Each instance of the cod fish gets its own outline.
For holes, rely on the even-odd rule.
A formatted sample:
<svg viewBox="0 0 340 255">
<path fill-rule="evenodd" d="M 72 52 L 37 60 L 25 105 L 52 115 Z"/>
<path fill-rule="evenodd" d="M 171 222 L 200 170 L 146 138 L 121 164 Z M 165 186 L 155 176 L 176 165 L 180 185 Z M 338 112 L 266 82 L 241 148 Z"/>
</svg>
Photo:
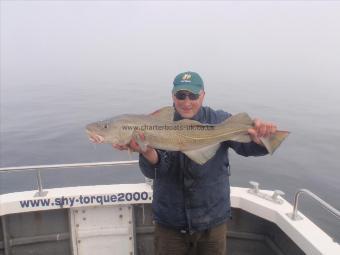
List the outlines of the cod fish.
<svg viewBox="0 0 340 255">
<path fill-rule="evenodd" d="M 230 140 L 248 144 L 251 140 L 247 130 L 253 126 L 253 121 L 246 112 L 233 115 L 220 124 L 203 124 L 194 120 L 185 119 L 173 122 L 174 108 L 170 106 L 161 109 L 149 115 L 126 114 L 117 116 L 113 118 L 92 123 L 86 126 L 86 131 L 91 141 L 99 143 L 106 143 L 123 145 L 127 144 L 134 138 L 143 151 L 148 146 L 157 149 L 172 151 L 180 151 L 185 154 L 195 162 L 202 165 L 214 156 L 220 146 L 221 142 Z M 260 139 L 270 154 L 274 152 L 288 135 L 289 131 L 278 131 L 271 136 Z M 144 133 L 144 141 L 140 137 L 140 133 Z"/>
</svg>

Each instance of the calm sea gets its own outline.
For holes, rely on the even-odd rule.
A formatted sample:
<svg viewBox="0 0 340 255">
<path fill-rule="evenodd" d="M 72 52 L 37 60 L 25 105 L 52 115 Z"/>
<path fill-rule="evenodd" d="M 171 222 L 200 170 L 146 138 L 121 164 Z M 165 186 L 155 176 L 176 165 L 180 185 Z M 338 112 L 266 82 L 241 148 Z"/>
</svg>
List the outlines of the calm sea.
<svg viewBox="0 0 340 255">
<path fill-rule="evenodd" d="M 285 197 L 291 202 L 295 192 L 300 188 L 309 189 L 335 207 L 340 208 L 339 190 L 340 184 L 339 157 L 340 135 L 340 97 L 336 90 L 336 84 L 321 85 L 313 84 L 302 86 L 293 83 L 289 86 L 283 83 L 277 82 L 272 86 L 265 82 L 241 84 L 235 82 L 225 83 L 211 78 L 209 82 L 206 78 L 207 89 L 205 104 L 217 109 L 223 109 L 232 113 L 247 112 L 253 116 L 276 122 L 281 129 L 291 131 L 290 135 L 274 155 L 257 158 L 244 158 L 231 152 L 231 182 L 233 186 L 247 187 L 250 180 L 258 181 L 263 189 L 280 189 L 286 193 Z M 89 142 L 84 131 L 84 126 L 90 122 L 124 113 L 149 113 L 160 107 L 171 104 L 170 92 L 171 86 L 165 80 L 157 81 L 138 83 L 132 83 L 121 81 L 100 82 L 96 83 L 76 82 L 68 84 L 51 83 L 37 84 L 13 84 L 1 87 L 1 167 L 66 163 L 93 162 L 121 160 L 130 160 L 127 153 L 114 150 L 110 145 L 94 145 Z M 144 180 L 137 166 L 132 167 L 109 167 L 97 169 L 68 169 L 43 172 L 43 185 L 47 188 L 67 186 L 106 184 L 117 183 L 136 183 Z M 308 216 L 339 242 L 340 238 L 340 222 L 309 198 L 303 198 L 300 203 L 302 212 Z M 0 192 L 5 193 L 18 191 L 31 190 L 37 187 L 34 173 L 0 173 Z"/>
</svg>

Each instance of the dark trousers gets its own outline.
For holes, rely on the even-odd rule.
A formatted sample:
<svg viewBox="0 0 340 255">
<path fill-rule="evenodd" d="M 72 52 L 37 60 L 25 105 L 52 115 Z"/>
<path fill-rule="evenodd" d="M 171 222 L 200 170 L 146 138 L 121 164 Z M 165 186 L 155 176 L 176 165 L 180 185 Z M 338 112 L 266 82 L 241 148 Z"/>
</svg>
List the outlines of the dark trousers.
<svg viewBox="0 0 340 255">
<path fill-rule="evenodd" d="M 177 230 L 169 229 L 158 224 L 156 224 L 155 229 L 154 241 L 155 251 L 155 255 L 226 255 L 226 242 L 227 224 L 225 223 L 201 232 L 197 232 L 193 234 L 185 234 L 181 233 Z"/>
</svg>

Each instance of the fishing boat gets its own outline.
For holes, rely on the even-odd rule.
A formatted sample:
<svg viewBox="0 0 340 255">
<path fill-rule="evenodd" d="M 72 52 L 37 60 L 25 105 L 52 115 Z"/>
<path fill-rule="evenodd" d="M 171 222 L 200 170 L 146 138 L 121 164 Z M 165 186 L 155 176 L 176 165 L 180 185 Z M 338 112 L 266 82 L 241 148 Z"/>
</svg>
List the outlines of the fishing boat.
<svg viewBox="0 0 340 255">
<path fill-rule="evenodd" d="M 29 191 L 9 193 L 0 195 L 0 255 L 22 255 L 26 254 L 41 255 L 51 254 L 56 255 L 85 255 L 89 254 L 104 255 L 120 254 L 125 255 L 152 255 L 154 226 L 151 207 L 153 195 L 152 180 L 146 179 L 146 183 L 83 186 L 43 189 L 43 172 L 50 169 L 79 168 L 110 166 L 137 165 L 138 160 L 127 161 L 50 165 L 29 166 L 0 168 L 0 174 L 5 172 L 36 171 L 38 189 Z M 302 189 L 296 193 L 293 206 L 283 198 L 284 193 L 278 189 L 273 191 L 260 189 L 259 184 L 251 181 L 249 187 L 231 187 L 232 220 L 228 221 L 227 244 L 227 255 L 269 254 L 282 255 L 319 254 L 340 255 L 340 245 L 297 209 L 300 194 L 309 195 L 335 216 L 340 219 L 340 212 L 308 190 Z"/>
</svg>

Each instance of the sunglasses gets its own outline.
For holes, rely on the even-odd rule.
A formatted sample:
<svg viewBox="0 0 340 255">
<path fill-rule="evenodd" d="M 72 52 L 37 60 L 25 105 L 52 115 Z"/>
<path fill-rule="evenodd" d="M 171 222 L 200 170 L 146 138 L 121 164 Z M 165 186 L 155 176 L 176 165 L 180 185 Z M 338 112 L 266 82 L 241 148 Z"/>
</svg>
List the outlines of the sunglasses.
<svg viewBox="0 0 340 255">
<path fill-rule="evenodd" d="M 198 99 L 200 95 L 199 94 L 195 94 L 190 92 L 186 92 L 180 91 L 176 93 L 175 96 L 178 100 L 185 100 L 187 96 L 190 100 L 196 100 Z"/>
</svg>

